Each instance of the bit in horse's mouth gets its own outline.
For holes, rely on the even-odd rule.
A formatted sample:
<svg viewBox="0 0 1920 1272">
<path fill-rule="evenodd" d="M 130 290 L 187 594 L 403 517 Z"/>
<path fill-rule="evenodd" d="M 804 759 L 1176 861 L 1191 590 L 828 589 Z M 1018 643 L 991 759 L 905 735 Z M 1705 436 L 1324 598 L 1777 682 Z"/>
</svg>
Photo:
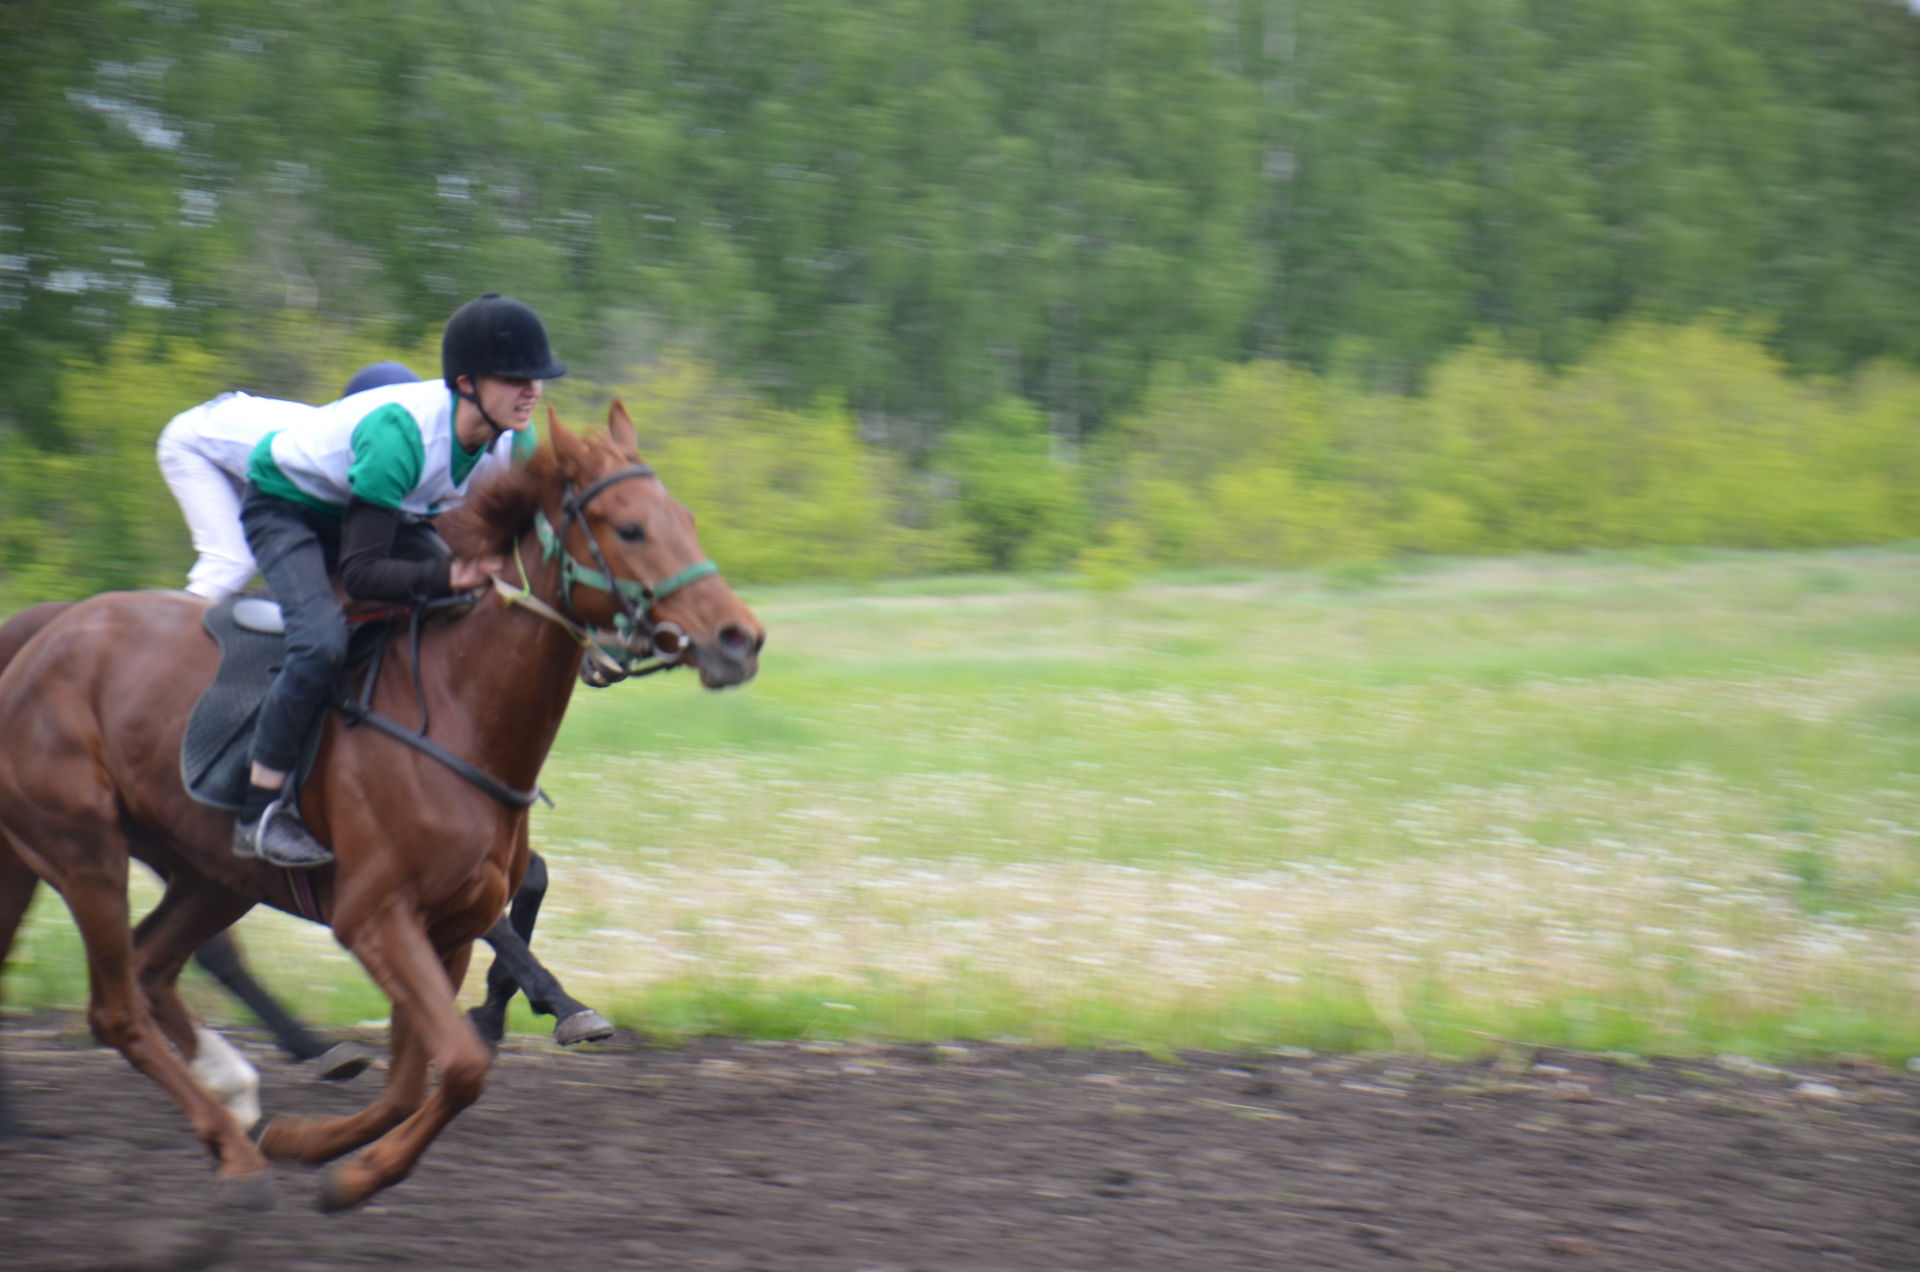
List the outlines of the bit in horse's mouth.
<svg viewBox="0 0 1920 1272">
<path fill-rule="evenodd" d="M 651 635 L 653 649 L 658 656 L 668 661 L 684 659 L 692 649 L 692 642 L 678 624 L 668 621 L 662 621 L 656 624 Z"/>
</svg>

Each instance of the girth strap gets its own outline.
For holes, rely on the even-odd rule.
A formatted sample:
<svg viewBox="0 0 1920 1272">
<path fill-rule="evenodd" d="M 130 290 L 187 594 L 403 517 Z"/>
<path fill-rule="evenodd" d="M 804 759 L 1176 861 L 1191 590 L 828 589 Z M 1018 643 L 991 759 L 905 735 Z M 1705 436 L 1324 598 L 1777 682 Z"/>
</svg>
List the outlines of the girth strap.
<svg viewBox="0 0 1920 1272">
<path fill-rule="evenodd" d="M 362 723 L 431 757 L 509 808 L 526 809 L 539 799 L 552 807 L 552 800 L 537 786 L 531 792 L 512 788 L 426 736 L 426 700 L 421 678 L 420 642 L 422 607 L 415 607 L 411 620 L 410 649 L 415 695 L 423 710 L 419 730 L 411 730 L 371 708 L 374 689 L 384 663 L 385 642 L 376 646 L 358 698 L 342 695 L 335 705 L 350 726 Z M 457 604 L 471 598 L 444 598 Z"/>
<path fill-rule="evenodd" d="M 538 800 L 551 802 L 537 786 L 532 792 L 510 787 L 434 741 L 399 724 L 390 718 L 363 706 L 359 701 L 341 700 L 338 707 L 350 724 L 364 724 L 431 757 L 508 807 L 525 810 Z"/>
</svg>

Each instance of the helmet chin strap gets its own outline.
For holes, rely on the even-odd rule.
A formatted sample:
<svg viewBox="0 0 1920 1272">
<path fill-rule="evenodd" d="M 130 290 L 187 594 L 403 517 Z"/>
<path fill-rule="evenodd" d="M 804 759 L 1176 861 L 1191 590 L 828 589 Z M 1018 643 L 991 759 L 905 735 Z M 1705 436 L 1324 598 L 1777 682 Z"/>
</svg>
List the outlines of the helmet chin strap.
<svg viewBox="0 0 1920 1272">
<path fill-rule="evenodd" d="M 488 412 L 476 394 L 460 390 L 456 383 L 453 387 L 454 394 L 459 397 L 474 404 L 483 422 L 493 430 L 485 445 L 490 446 L 497 441 L 501 434 L 508 431 L 507 427 L 497 422 Z M 473 381 L 477 388 L 477 377 L 467 376 Z"/>
</svg>

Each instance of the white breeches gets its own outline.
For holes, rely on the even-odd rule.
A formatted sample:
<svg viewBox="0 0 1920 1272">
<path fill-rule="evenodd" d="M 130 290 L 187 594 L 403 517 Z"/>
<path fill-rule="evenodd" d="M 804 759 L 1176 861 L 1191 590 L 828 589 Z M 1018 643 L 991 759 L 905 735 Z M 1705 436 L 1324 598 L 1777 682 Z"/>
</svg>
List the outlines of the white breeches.
<svg viewBox="0 0 1920 1272">
<path fill-rule="evenodd" d="M 254 575 L 256 568 L 240 522 L 240 496 L 244 483 L 183 441 L 179 431 L 172 424 L 160 434 L 157 449 L 160 471 L 184 514 L 198 558 L 189 572 L 187 591 L 217 602 L 244 589 Z"/>
</svg>

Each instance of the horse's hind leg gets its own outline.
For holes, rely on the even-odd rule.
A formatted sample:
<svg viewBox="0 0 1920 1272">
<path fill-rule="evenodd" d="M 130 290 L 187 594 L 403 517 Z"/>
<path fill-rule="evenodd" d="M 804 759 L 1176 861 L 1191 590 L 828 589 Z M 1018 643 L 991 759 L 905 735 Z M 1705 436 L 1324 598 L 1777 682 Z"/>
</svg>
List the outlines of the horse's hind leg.
<svg viewBox="0 0 1920 1272">
<path fill-rule="evenodd" d="M 234 997 L 240 1001 L 271 1032 L 278 1047 L 295 1061 L 311 1060 L 325 1052 L 328 1046 L 281 1005 L 248 970 L 231 933 L 221 932 L 209 938 L 194 952 L 193 961 L 210 974 Z"/>
<path fill-rule="evenodd" d="M 509 912 L 484 938 L 493 948 L 496 956 L 487 974 L 487 999 L 467 1013 L 483 1040 L 496 1047 L 503 1038 L 507 1008 L 516 990 L 526 993 L 532 1011 L 556 1018 L 554 1037 L 563 1046 L 612 1037 L 612 1027 L 597 1013 L 569 995 L 559 981 L 531 952 L 530 943 L 548 884 L 548 874 L 543 857 L 530 852 L 528 868 Z"/>
<path fill-rule="evenodd" d="M 132 1065 L 158 1083 L 185 1112 L 196 1134 L 217 1158 L 219 1177 L 231 1178 L 267 1170 L 267 1162 L 231 1115 L 201 1088 L 169 1046 L 136 977 L 128 924 L 127 855 L 117 832 L 103 827 L 85 851 L 70 854 L 78 862 L 54 868 L 52 851 L 39 854 L 40 873 L 62 893 L 80 931 L 88 959 L 91 990 L 89 1020 L 96 1038 L 120 1051 Z M 117 840 L 118 852 L 103 849 L 101 840 Z"/>
<path fill-rule="evenodd" d="M 195 952 L 193 961 L 213 976 L 227 991 L 244 1004 L 273 1035 L 276 1045 L 296 1062 L 312 1062 L 311 1075 L 326 1081 L 343 1081 L 357 1076 L 371 1064 L 376 1053 L 357 1041 L 349 1040 L 328 1044 L 276 1000 L 250 972 L 231 932 L 224 932 L 208 939 Z"/>
<path fill-rule="evenodd" d="M 135 976 L 152 1012 L 188 1065 L 193 1077 L 238 1120 L 244 1130 L 260 1117 L 258 1072 L 239 1052 L 189 1011 L 178 994 L 177 980 L 190 954 L 213 935 L 222 932 L 251 908 L 253 903 L 196 875 L 182 872 L 171 877 L 159 904 L 138 924 L 133 941 Z"/>
<path fill-rule="evenodd" d="M 468 1010 L 468 1017 L 484 1041 L 495 1047 L 503 1040 L 506 1014 L 512 997 L 525 986 L 530 1008 L 538 1014 L 553 1014 L 552 1004 L 542 995 L 543 986 L 526 986 L 528 967 L 536 967 L 528 947 L 548 885 L 548 875 L 543 858 L 538 853 L 529 851 L 527 868 L 510 906 L 509 915 L 501 919 L 484 937 L 496 954 L 486 976 L 487 995 L 484 1002 Z"/>
<path fill-rule="evenodd" d="M 12 850 L 4 838 L 0 835 L 0 962 L 4 961 L 37 889 L 39 878 L 28 863 Z"/>
<path fill-rule="evenodd" d="M 29 863 L 13 850 L 4 835 L 0 833 L 0 968 L 4 964 L 13 940 L 36 891 L 39 878 Z M 70 606 L 71 602 L 45 602 L 17 613 L 0 625 L 0 671 L 4 668 L 42 628 Z M 18 1131 L 8 1111 L 3 1079 L 0 1079 L 0 1140 L 16 1135 Z"/>
<path fill-rule="evenodd" d="M 4 838 L 0 836 L 0 967 L 3 967 L 12 942 L 33 898 L 39 882 L 38 877 L 27 863 L 11 850 Z M 3 1078 L 0 1078 L 0 1140 L 19 1134 L 19 1129 L 11 1116 Z"/>
</svg>

